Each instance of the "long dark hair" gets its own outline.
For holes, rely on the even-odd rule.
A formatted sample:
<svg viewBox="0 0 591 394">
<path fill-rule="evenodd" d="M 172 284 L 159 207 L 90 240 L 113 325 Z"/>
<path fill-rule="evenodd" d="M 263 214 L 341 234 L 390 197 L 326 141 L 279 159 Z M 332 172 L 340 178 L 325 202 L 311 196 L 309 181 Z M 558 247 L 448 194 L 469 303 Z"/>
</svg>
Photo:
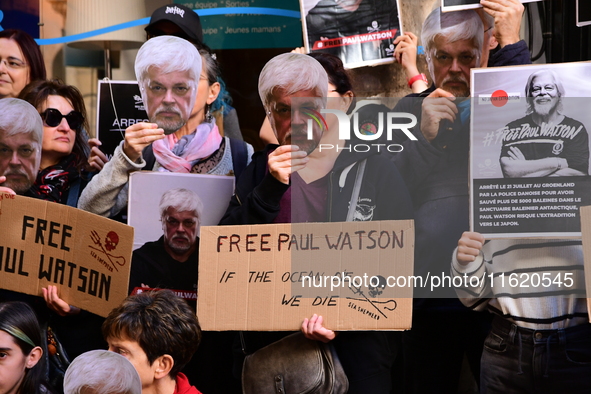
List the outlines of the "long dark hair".
<svg viewBox="0 0 591 394">
<path fill-rule="evenodd" d="M 10 334 L 25 355 L 30 354 L 34 347 L 38 346 L 42 347 L 41 330 L 37 318 L 35 314 L 29 305 L 23 302 L 6 302 L 0 304 L 0 329 Z M 35 366 L 25 371 L 25 376 L 18 391 L 19 393 L 28 394 L 38 394 L 47 393 L 45 382 L 45 360 L 42 356 Z M 35 345 L 33 346 L 26 341 L 14 335 L 15 329 L 18 330 Z"/>
<path fill-rule="evenodd" d="M 42 54 L 39 46 L 29 34 L 21 30 L 15 29 L 7 29 L 0 32 L 0 38 L 5 38 L 14 40 L 18 45 L 23 53 L 26 62 L 29 66 L 29 82 L 46 79 L 46 69 Z"/>
<path fill-rule="evenodd" d="M 76 156 L 76 165 L 80 171 L 87 163 L 90 150 L 88 143 L 88 136 L 86 132 L 89 127 L 85 105 L 82 95 L 76 87 L 69 85 L 58 79 L 44 81 L 36 81 L 32 82 L 24 88 L 19 97 L 33 105 L 39 111 L 50 95 L 61 96 L 71 103 L 72 107 L 83 115 L 84 120 L 82 126 L 75 130 L 76 134 L 75 141 L 72 151 Z"/>
<path fill-rule="evenodd" d="M 307 55 L 312 57 L 318 61 L 326 71 L 330 83 L 335 86 L 336 92 L 342 95 L 350 91 L 354 94 L 353 87 L 353 83 L 350 75 L 345 68 L 340 58 L 331 54 L 320 52 L 312 52 Z M 355 94 L 347 113 L 355 107 Z"/>
</svg>

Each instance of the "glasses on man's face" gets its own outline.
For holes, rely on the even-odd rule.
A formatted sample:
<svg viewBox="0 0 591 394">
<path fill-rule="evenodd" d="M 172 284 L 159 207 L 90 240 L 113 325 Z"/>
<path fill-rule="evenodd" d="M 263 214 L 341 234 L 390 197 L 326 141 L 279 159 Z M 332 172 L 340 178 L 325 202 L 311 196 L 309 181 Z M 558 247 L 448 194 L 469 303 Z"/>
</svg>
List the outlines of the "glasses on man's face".
<svg viewBox="0 0 591 394">
<path fill-rule="evenodd" d="M 173 217 L 167 217 L 165 220 L 168 226 L 176 228 L 177 227 L 182 223 L 183 228 L 191 229 L 192 228 L 196 226 L 197 220 L 195 219 L 185 219 L 181 221 Z"/>
<path fill-rule="evenodd" d="M 59 110 L 52 108 L 47 108 L 43 113 L 42 111 L 41 116 L 47 126 L 52 127 L 57 127 L 61 122 L 64 117 L 72 130 L 79 130 L 83 124 L 84 118 L 80 112 L 76 111 L 72 111 L 66 115 L 63 115 Z"/>
<path fill-rule="evenodd" d="M 473 64 L 476 60 L 476 56 L 472 53 L 468 52 L 460 54 L 456 57 L 449 54 L 445 52 L 439 51 L 435 51 L 433 58 L 439 65 L 444 66 L 449 66 L 453 64 L 454 58 L 461 64 L 465 66 L 469 66 Z"/>
<path fill-rule="evenodd" d="M 5 64 L 5 65 L 8 69 L 15 70 L 20 70 L 26 68 L 27 64 L 24 62 L 18 59 L 13 57 L 10 57 L 6 59 L 0 59 L 0 64 Z"/>
<path fill-rule="evenodd" d="M 285 119 L 291 119 L 292 115 L 292 112 L 296 111 L 300 113 L 301 116 L 309 117 L 316 114 L 320 111 L 321 107 L 320 105 L 313 103 L 308 103 L 297 108 L 292 109 L 292 106 L 280 103 L 273 103 L 272 107 L 272 111 L 280 118 Z"/>
</svg>

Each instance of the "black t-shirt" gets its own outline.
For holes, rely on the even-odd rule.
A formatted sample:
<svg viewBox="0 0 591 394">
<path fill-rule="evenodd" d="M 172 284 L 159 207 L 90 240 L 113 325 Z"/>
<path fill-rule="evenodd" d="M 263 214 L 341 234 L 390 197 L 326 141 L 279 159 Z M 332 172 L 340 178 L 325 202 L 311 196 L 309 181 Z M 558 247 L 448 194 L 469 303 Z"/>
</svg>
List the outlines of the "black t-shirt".
<svg viewBox="0 0 591 394">
<path fill-rule="evenodd" d="M 139 287 L 143 284 L 151 288 L 162 288 L 193 292 L 197 290 L 198 272 L 198 260 L 199 238 L 196 239 L 197 245 L 194 253 L 184 262 L 180 262 L 171 257 L 166 251 L 164 247 L 163 235 L 159 240 L 145 243 L 144 245 L 133 252 L 130 276 L 129 291 L 131 293 L 135 287 Z M 195 302 L 191 302 L 188 298 L 189 304 L 195 307 Z"/>
<path fill-rule="evenodd" d="M 292 174 L 291 179 L 291 217 L 292 223 L 317 222 L 323 222 L 327 220 L 327 211 L 328 189 L 329 174 L 307 184 L 300 176 L 297 172 Z"/>
<path fill-rule="evenodd" d="M 581 122 L 565 116 L 561 123 L 552 126 L 535 124 L 531 114 L 508 124 L 500 130 L 503 134 L 501 157 L 508 157 L 508 152 L 511 147 L 517 147 L 523 154 L 526 160 L 533 160 L 551 157 L 557 157 L 566 159 L 569 167 L 588 174 L 589 160 L 589 149 L 588 134 L 585 127 Z"/>
</svg>

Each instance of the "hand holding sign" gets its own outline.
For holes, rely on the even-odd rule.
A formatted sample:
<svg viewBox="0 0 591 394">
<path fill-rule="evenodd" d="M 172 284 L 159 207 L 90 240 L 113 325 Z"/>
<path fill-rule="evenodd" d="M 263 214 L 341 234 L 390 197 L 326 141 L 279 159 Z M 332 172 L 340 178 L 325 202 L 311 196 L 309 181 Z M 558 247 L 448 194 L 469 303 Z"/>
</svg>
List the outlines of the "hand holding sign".
<svg viewBox="0 0 591 394">
<path fill-rule="evenodd" d="M 326 328 L 322 325 L 323 321 L 323 317 L 315 314 L 309 319 L 305 318 L 302 324 L 301 330 L 308 339 L 314 340 L 318 340 L 326 343 L 332 340 L 336 337 L 336 333 L 333 331 Z"/>
<path fill-rule="evenodd" d="M 480 233 L 476 232 L 464 232 L 462 236 L 458 242 L 457 257 L 458 263 L 462 265 L 466 265 L 474 261 L 480 253 L 481 249 L 484 244 L 484 237 Z"/>
<path fill-rule="evenodd" d="M 131 161 L 135 162 L 141 155 L 142 150 L 156 140 L 162 139 L 165 137 L 163 129 L 158 127 L 155 123 L 140 122 L 132 125 L 126 129 L 123 147 L 123 151 Z"/>
<path fill-rule="evenodd" d="M 6 193 L 12 195 L 16 195 L 16 193 L 11 189 L 7 187 L 0 186 L 0 194 Z M 6 181 L 6 177 L 4 176 L 0 176 L 0 184 L 2 184 Z"/>
<path fill-rule="evenodd" d="M 521 21 L 524 10 L 523 4 L 518 0 L 481 0 L 484 11 L 491 15 L 494 19 L 495 30 L 494 35 L 501 48 L 507 45 L 517 43 L 520 39 L 520 29 Z"/>
<path fill-rule="evenodd" d="M 411 32 L 406 32 L 405 34 L 396 38 L 393 43 L 396 47 L 393 55 L 396 61 L 402 65 L 405 70 L 406 78 L 409 79 L 419 74 L 417 66 L 418 37 Z M 427 88 L 427 86 L 421 86 L 424 88 L 421 91 Z"/>
<path fill-rule="evenodd" d="M 133 233 L 133 228 L 111 220 L 97 216 L 69 206 L 16 195 L 0 194 L 0 227 L 15 230 L 3 232 L 0 242 L 0 253 L 4 256 L 0 265 L 0 288 L 37 296 L 43 295 L 49 307 L 61 315 L 77 313 L 72 305 L 104 317 L 126 297 L 128 285 Z M 100 240 L 107 253 L 98 244 Z"/>
<path fill-rule="evenodd" d="M 80 309 L 74 306 L 70 305 L 59 297 L 58 292 L 58 287 L 56 286 L 48 285 L 47 288 L 42 288 L 43 296 L 48 307 L 59 315 L 62 316 L 72 315 L 80 313 Z"/>
<path fill-rule="evenodd" d="M 87 141 L 91 149 L 90 154 L 88 160 L 88 166 L 91 172 L 92 170 L 100 171 L 109 160 L 108 157 L 98 148 L 103 144 L 100 140 L 96 138 L 92 138 Z"/>
<path fill-rule="evenodd" d="M 289 184 L 290 177 L 292 173 L 304 168 L 309 159 L 304 151 L 300 151 L 298 146 L 292 145 L 284 145 L 279 147 L 270 154 L 268 158 L 269 173 L 279 181 L 285 184 Z"/>
<path fill-rule="evenodd" d="M 438 88 L 426 97 L 422 104 L 421 131 L 424 137 L 430 142 L 436 137 L 439 131 L 440 124 L 444 119 L 454 123 L 458 110 L 453 101 L 455 98 L 452 94 L 442 89 Z"/>
</svg>

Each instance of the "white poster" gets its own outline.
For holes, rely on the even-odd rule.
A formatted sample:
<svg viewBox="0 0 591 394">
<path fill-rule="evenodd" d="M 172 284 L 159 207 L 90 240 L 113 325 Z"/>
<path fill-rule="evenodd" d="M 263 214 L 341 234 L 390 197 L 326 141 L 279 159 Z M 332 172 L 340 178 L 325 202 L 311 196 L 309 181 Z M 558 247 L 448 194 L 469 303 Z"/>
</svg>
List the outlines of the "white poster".
<svg viewBox="0 0 591 394">
<path fill-rule="evenodd" d="M 227 208 L 234 189 L 234 177 L 204 174 L 184 174 L 165 172 L 152 172 L 144 171 L 131 173 L 130 180 L 128 214 L 128 224 L 135 228 L 134 250 L 140 247 L 146 242 L 158 240 L 164 234 L 159 210 L 159 206 L 162 195 L 168 190 L 178 188 L 185 188 L 197 194 L 203 204 L 203 214 L 199 221 L 199 226 L 214 226 L 218 224 Z"/>
<path fill-rule="evenodd" d="M 580 236 L 579 206 L 591 204 L 591 185 L 589 157 L 590 145 L 588 132 L 591 127 L 590 95 L 591 89 L 591 63 L 584 62 L 480 69 L 472 69 L 471 164 L 471 228 L 492 238 L 511 236 L 534 237 L 538 236 L 567 237 Z"/>
</svg>

